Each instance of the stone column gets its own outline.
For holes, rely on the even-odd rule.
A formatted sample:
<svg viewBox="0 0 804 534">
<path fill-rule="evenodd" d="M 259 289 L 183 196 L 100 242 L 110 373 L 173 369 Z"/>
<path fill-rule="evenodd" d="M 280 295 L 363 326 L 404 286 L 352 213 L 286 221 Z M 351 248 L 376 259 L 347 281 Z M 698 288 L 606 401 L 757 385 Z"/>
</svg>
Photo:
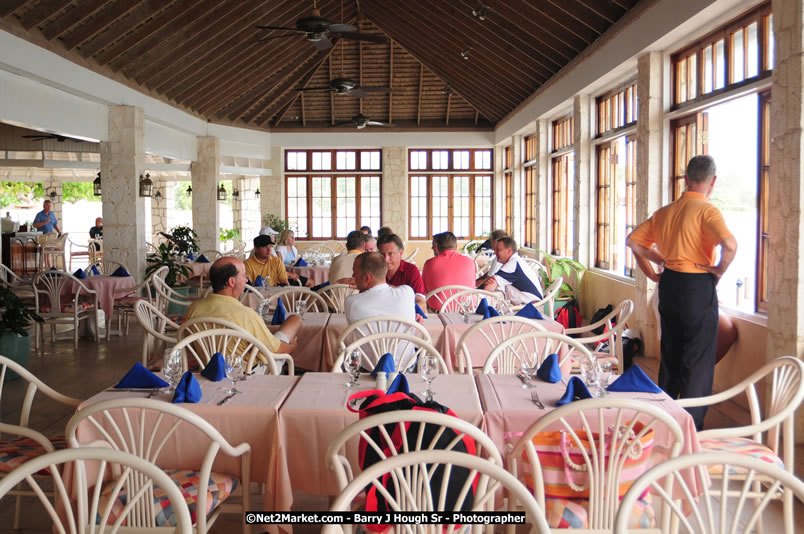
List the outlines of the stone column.
<svg viewBox="0 0 804 534">
<path fill-rule="evenodd" d="M 409 240 L 408 207 L 409 201 L 407 173 L 407 147 L 383 147 L 382 158 L 383 165 L 381 210 L 383 226 L 389 226 L 404 241 Z M 371 229 L 375 234 L 377 229 Z"/>
<path fill-rule="evenodd" d="M 193 228 L 197 234 L 201 250 L 210 249 L 217 250 L 219 245 L 219 215 L 217 201 L 217 190 L 220 180 L 220 140 L 215 137 L 198 137 L 198 154 L 197 161 L 191 164 L 191 174 L 193 194 L 192 199 L 192 214 Z"/>
<path fill-rule="evenodd" d="M 523 139 L 521 135 L 512 135 L 511 156 L 512 190 L 515 199 L 520 198 L 524 198 L 525 184 L 523 170 Z M 519 245 L 523 245 L 525 241 L 524 237 L 525 220 L 524 203 L 513 201 L 512 226 L 511 232 Z M 505 197 L 498 204 L 501 208 L 501 217 L 498 218 L 498 224 L 491 229 L 505 229 Z M 504 150 L 500 150 L 501 156 L 501 170 L 504 166 Z M 502 171 L 500 175 L 504 181 L 504 174 Z"/>
<path fill-rule="evenodd" d="M 534 133 L 536 146 L 536 162 L 533 167 L 533 172 L 535 173 L 536 189 L 535 208 L 534 212 L 536 237 L 535 248 L 540 248 L 549 252 L 549 231 L 550 227 L 549 210 L 551 203 L 550 183 L 548 170 L 549 166 L 549 121 L 539 119 L 536 124 L 536 129 Z"/>
<path fill-rule="evenodd" d="M 662 177 L 663 85 L 663 73 L 662 54 L 653 51 L 638 58 L 638 68 L 637 91 L 639 102 L 637 129 L 637 152 L 636 219 L 637 223 L 644 221 L 663 205 L 663 192 L 667 190 L 662 185 Z M 651 300 L 656 284 L 648 279 L 638 268 L 636 274 L 635 308 L 633 317 L 643 339 L 645 355 L 660 356 L 660 349 L 657 334 L 657 323 Z"/>
<path fill-rule="evenodd" d="M 272 214 L 286 218 L 285 207 L 285 183 L 283 171 L 283 153 L 281 147 L 273 146 L 271 152 L 271 176 L 261 176 L 259 179 L 259 187 L 261 191 L 261 195 L 259 201 L 259 213 L 260 229 L 262 226 L 263 215 Z"/>
<path fill-rule="evenodd" d="M 166 232 L 170 229 L 170 225 L 168 221 L 168 206 L 173 206 L 175 201 L 175 196 L 176 182 L 160 180 L 154 182 L 154 195 L 151 202 L 152 216 L 152 235 L 156 235 L 160 232 Z M 161 194 L 161 198 L 157 201 L 156 194 L 157 192 Z"/>
<path fill-rule="evenodd" d="M 576 95 L 573 104 L 574 134 L 575 191 L 574 210 L 575 216 L 574 237 L 576 245 L 574 255 L 574 259 L 591 268 L 594 260 L 594 212 L 592 198 L 594 194 L 594 185 L 591 181 L 594 175 L 591 171 L 592 152 L 591 145 L 591 137 L 594 133 L 592 127 L 591 98 L 587 95 Z"/>
<path fill-rule="evenodd" d="M 144 278 L 145 262 L 145 199 L 139 196 L 139 177 L 144 171 L 144 111 L 140 108 L 129 106 L 109 106 L 109 142 L 100 142 L 100 151 L 104 230 L 104 258 L 123 263 L 140 280 Z"/>
<path fill-rule="evenodd" d="M 770 155 L 769 218 L 770 250 L 768 260 L 768 341 L 766 357 L 771 360 L 783 355 L 804 356 L 804 259 L 801 254 L 804 249 L 804 220 L 801 209 L 804 193 L 801 184 L 804 174 L 802 126 L 804 122 L 804 108 L 802 56 L 804 52 L 804 7 L 800 0 L 774 0 L 772 4 L 775 41 L 775 66 L 773 72 L 770 125 Z M 798 410 L 796 418 L 797 443 L 804 441 L 804 410 Z"/>
<path fill-rule="evenodd" d="M 240 193 L 239 201 L 240 209 L 240 214 L 239 221 L 234 222 L 241 233 L 241 239 L 248 243 L 254 237 L 258 234 L 261 227 L 261 215 L 260 208 L 261 198 L 256 198 L 256 191 L 260 186 L 260 177 L 256 176 L 243 176 L 238 180 Z"/>
</svg>

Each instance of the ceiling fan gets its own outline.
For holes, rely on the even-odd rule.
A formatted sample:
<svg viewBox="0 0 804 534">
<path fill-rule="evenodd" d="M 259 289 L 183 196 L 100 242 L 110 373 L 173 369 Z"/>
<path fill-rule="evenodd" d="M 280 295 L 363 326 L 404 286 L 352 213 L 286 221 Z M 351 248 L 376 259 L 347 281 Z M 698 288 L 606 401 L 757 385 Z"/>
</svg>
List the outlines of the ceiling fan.
<svg viewBox="0 0 804 534">
<path fill-rule="evenodd" d="M 363 114 L 359 114 L 351 118 L 351 120 L 346 122 L 338 123 L 334 126 L 354 125 L 358 129 L 363 129 L 369 126 L 391 127 L 394 125 L 387 123 L 373 120 Z"/>
<path fill-rule="evenodd" d="M 68 140 L 74 142 L 83 142 L 83 140 L 60 135 L 58 134 L 38 134 L 34 135 L 22 135 L 23 138 L 27 138 L 33 141 L 55 140 L 59 142 L 64 142 Z"/>
<path fill-rule="evenodd" d="M 388 42 L 387 38 L 381 35 L 361 33 L 357 31 L 357 27 L 343 23 L 334 23 L 321 16 L 320 12 L 315 6 L 311 16 L 301 18 L 296 21 L 295 28 L 273 26 L 257 25 L 257 29 L 268 30 L 282 30 L 292 32 L 280 35 L 271 36 L 258 40 L 262 41 L 299 35 L 303 35 L 320 51 L 325 51 L 332 47 L 331 37 L 338 37 L 349 40 L 359 40 L 374 43 L 383 44 Z"/>
<path fill-rule="evenodd" d="M 361 98 L 368 96 L 368 93 L 374 92 L 383 93 L 390 93 L 393 89 L 389 87 L 369 86 L 360 86 L 355 80 L 344 77 L 339 77 L 330 81 L 329 86 L 323 87 L 301 87 L 296 89 L 299 91 L 313 91 L 332 92 L 340 95 L 347 94 Z"/>
</svg>

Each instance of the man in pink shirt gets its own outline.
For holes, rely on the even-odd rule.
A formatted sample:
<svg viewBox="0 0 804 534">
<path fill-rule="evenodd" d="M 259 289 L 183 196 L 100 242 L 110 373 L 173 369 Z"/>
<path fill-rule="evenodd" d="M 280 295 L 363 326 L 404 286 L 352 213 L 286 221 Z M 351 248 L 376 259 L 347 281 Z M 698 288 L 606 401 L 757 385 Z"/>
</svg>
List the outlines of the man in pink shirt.
<svg viewBox="0 0 804 534">
<path fill-rule="evenodd" d="M 476 274 L 475 265 L 472 259 L 457 252 L 457 238 L 452 232 L 444 232 L 433 236 L 432 247 L 435 257 L 426 261 L 423 268 L 422 276 L 426 292 L 449 285 L 461 285 L 470 288 L 474 288 Z M 445 291 L 433 296 L 428 300 L 427 305 L 434 310 L 439 310 L 444 300 L 457 291 L 453 289 Z"/>
</svg>

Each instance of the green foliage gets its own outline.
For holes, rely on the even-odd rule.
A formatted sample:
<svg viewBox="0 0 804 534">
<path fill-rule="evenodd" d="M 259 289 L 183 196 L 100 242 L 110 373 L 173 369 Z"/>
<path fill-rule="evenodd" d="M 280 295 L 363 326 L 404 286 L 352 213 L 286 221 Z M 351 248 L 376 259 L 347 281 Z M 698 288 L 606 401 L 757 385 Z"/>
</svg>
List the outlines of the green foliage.
<svg viewBox="0 0 804 534">
<path fill-rule="evenodd" d="M 28 205 L 33 204 L 36 200 L 44 198 L 44 189 L 41 182 L 36 183 L 18 182 L 2 182 L 0 185 L 0 208 L 22 204 Z"/>
<path fill-rule="evenodd" d="M 177 286 L 177 279 L 180 274 L 184 277 L 188 277 L 190 273 L 190 269 L 185 265 L 179 263 L 173 246 L 167 243 L 161 243 L 158 248 L 158 253 L 149 255 L 146 259 L 148 265 L 146 269 L 146 277 L 163 266 L 168 266 L 168 271 L 165 277 L 165 282 L 171 287 Z"/>
<path fill-rule="evenodd" d="M 95 202 L 101 202 L 102 197 L 94 195 L 94 187 L 92 182 L 62 182 L 62 195 L 63 201 L 73 203 L 83 200 Z"/>
<path fill-rule="evenodd" d="M 229 229 L 219 228 L 220 236 L 220 241 L 223 242 L 235 239 L 240 239 L 240 231 L 237 229 Z"/>
<path fill-rule="evenodd" d="M 175 188 L 175 208 L 178 210 L 192 210 L 192 198 L 187 192 L 187 188 L 191 186 L 191 182 L 177 182 Z"/>
<path fill-rule="evenodd" d="M 580 281 L 582 274 L 587 268 L 581 263 L 570 258 L 559 257 L 555 257 L 540 249 L 536 250 L 542 254 L 545 270 L 539 272 L 544 290 L 548 287 L 556 280 L 560 277 L 563 277 L 563 282 L 556 299 L 577 298 L 577 292 L 568 281 Z"/>
<path fill-rule="evenodd" d="M 474 254 L 478 248 L 482 245 L 485 240 L 489 238 L 490 233 L 486 233 L 481 236 L 481 240 L 470 241 L 465 244 L 463 248 L 463 252 L 469 254 Z"/>
<path fill-rule="evenodd" d="M 199 251 L 198 237 L 195 231 L 188 226 L 178 226 L 173 228 L 167 237 L 169 238 L 171 245 L 170 249 L 174 254 L 186 256 L 190 254 Z"/>
<path fill-rule="evenodd" d="M 278 216 L 271 214 L 266 214 L 263 218 L 263 225 L 271 228 L 277 232 L 281 232 L 285 230 L 291 228 L 288 219 L 283 219 Z"/>
<path fill-rule="evenodd" d="M 26 328 L 30 327 L 33 321 L 41 323 L 43 320 L 39 315 L 25 307 L 22 300 L 16 295 L 6 283 L 0 282 L 0 300 L 3 304 L 0 308 L 0 333 L 11 331 L 24 337 L 28 335 Z"/>
</svg>

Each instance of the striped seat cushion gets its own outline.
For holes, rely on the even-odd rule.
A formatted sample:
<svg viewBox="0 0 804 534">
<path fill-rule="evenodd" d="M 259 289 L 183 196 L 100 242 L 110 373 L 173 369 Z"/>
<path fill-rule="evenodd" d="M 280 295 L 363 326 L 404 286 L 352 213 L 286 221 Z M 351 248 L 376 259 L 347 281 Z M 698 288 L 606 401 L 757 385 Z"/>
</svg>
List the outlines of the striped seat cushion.
<svg viewBox="0 0 804 534">
<path fill-rule="evenodd" d="M 133 309 L 136 304 L 139 300 L 143 300 L 142 297 L 136 296 L 127 296 L 129 297 L 124 297 L 114 300 L 114 308 L 120 308 Z"/>
<path fill-rule="evenodd" d="M 568 528 L 579 529 L 588 527 L 589 500 L 571 499 L 547 498 L 545 502 L 545 511 L 547 522 L 551 528 Z M 652 506 L 650 494 L 646 494 L 643 498 L 638 499 L 631 510 L 627 528 L 650 528 L 655 526 L 655 513 Z"/>
<path fill-rule="evenodd" d="M 702 452 L 725 452 L 738 454 L 760 459 L 768 463 L 773 464 L 784 470 L 785 468 L 783 461 L 768 447 L 749 438 L 733 437 L 732 438 L 714 439 L 704 439 L 700 441 Z M 709 469 L 710 473 L 715 474 L 722 474 L 723 470 L 723 465 L 712 465 Z M 746 471 L 743 467 L 730 467 L 730 474 L 738 474 Z"/>
<path fill-rule="evenodd" d="M 44 454 L 44 450 L 35 440 L 25 437 L 16 437 L 14 438 L 0 441 L 0 472 L 9 472 L 26 462 Z M 66 439 L 64 435 L 55 435 L 48 438 L 56 450 L 67 449 Z"/>
<path fill-rule="evenodd" d="M 63 304 L 60 308 L 62 313 L 70 313 L 74 312 L 75 303 L 71 303 Z M 92 307 L 91 303 L 84 301 L 80 301 L 78 304 L 79 311 L 90 309 Z M 40 308 L 40 313 L 49 313 L 53 310 L 50 304 L 43 304 Z"/>
<path fill-rule="evenodd" d="M 180 490 L 189 509 L 192 521 L 196 524 L 199 477 L 199 472 L 188 470 L 166 469 L 165 473 L 169 475 Z M 230 475 L 212 472 L 210 476 L 207 492 L 206 515 L 210 514 L 214 509 L 227 499 L 238 486 L 240 480 Z M 176 526 L 176 520 L 174 511 L 164 491 L 156 485 L 153 491 L 153 512 L 157 526 Z M 122 512 L 128 502 L 125 485 L 121 490 L 112 506 L 107 524 L 113 524 Z M 106 486 L 102 492 L 98 510 L 105 511 L 113 485 Z M 100 514 L 96 519 L 96 524 L 100 523 L 101 519 Z M 125 520 L 123 526 L 127 525 Z"/>
</svg>

